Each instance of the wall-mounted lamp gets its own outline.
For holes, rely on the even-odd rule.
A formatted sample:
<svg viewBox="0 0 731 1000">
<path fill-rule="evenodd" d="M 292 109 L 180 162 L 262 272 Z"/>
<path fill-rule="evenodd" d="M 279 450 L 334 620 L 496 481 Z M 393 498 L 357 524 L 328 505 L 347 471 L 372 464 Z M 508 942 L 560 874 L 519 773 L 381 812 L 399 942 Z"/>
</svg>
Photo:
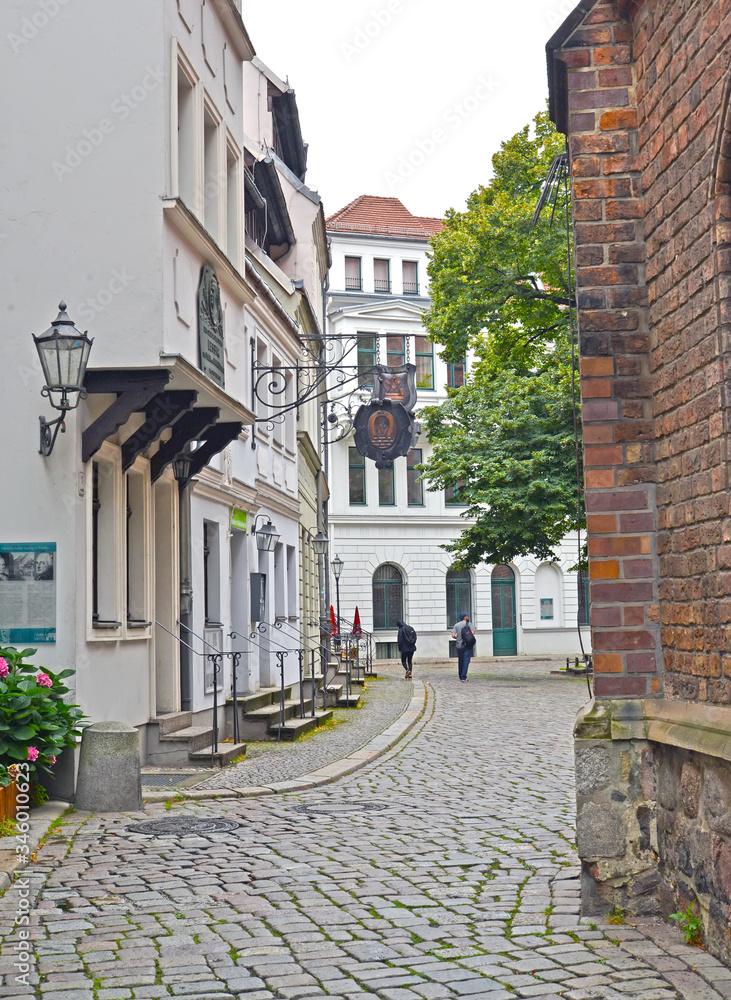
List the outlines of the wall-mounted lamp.
<svg viewBox="0 0 731 1000">
<path fill-rule="evenodd" d="M 174 477 L 181 489 L 186 485 L 190 477 L 191 461 L 191 455 L 185 452 L 181 452 L 172 460 L 172 466 Z"/>
<path fill-rule="evenodd" d="M 314 551 L 316 555 L 325 555 L 328 550 L 329 541 L 327 535 L 320 531 L 314 536 L 310 535 L 309 539 Z"/>
<path fill-rule="evenodd" d="M 260 514 L 256 518 L 251 530 L 256 539 L 257 548 L 261 551 L 274 551 L 279 540 L 280 536 L 277 532 L 271 520 L 267 520 L 261 527 L 257 528 L 257 522 L 260 517 L 268 517 L 268 515 Z"/>
<path fill-rule="evenodd" d="M 40 416 L 40 453 L 46 458 L 51 454 L 59 431 L 65 431 L 65 418 L 67 413 L 78 406 L 81 399 L 86 397 L 84 383 L 89 355 L 93 340 L 77 329 L 66 313 L 66 304 L 62 301 L 59 305 L 59 314 L 49 329 L 39 337 L 33 336 L 45 379 L 41 394 L 48 398 L 53 408 L 61 411 L 61 416 L 51 422 Z M 55 431 L 50 430 L 55 426 Z"/>
</svg>

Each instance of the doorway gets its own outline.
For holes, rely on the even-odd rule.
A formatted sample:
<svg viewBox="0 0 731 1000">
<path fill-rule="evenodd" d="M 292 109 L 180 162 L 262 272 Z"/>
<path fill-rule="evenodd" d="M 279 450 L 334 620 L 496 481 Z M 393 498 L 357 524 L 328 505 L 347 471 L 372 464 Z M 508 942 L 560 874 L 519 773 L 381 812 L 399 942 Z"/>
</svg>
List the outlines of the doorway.
<svg viewBox="0 0 731 1000">
<path fill-rule="evenodd" d="M 515 609 L 515 574 L 510 566 L 498 566 L 493 569 L 491 580 L 493 642 L 493 656 L 517 656 L 517 633 Z"/>
</svg>

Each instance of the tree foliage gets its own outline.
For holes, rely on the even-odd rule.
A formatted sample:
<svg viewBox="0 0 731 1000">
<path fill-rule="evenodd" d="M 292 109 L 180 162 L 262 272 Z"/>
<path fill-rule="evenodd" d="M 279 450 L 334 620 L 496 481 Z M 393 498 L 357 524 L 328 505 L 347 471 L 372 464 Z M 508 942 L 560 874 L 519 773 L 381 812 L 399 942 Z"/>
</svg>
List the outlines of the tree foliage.
<svg viewBox="0 0 731 1000">
<path fill-rule="evenodd" d="M 534 227 L 532 219 L 541 188 L 555 155 L 563 151 L 563 142 L 544 113 L 504 144 L 493 159 L 494 178 L 470 196 L 465 213 L 448 212 L 445 229 L 433 238 L 430 266 L 432 305 L 425 322 L 432 339 L 442 346 L 445 360 L 459 362 L 469 353 L 473 360 L 466 385 L 452 391 L 445 404 L 423 410 L 426 432 L 435 449 L 423 469 L 429 490 L 455 488 L 466 507 L 464 517 L 474 522 L 447 548 L 455 554 L 457 564 L 470 567 L 480 561 L 503 563 L 527 553 L 544 559 L 576 523 L 577 513 L 572 388 L 575 376 L 572 368 L 566 211 L 561 190 L 553 217 L 550 205 Z"/>
</svg>

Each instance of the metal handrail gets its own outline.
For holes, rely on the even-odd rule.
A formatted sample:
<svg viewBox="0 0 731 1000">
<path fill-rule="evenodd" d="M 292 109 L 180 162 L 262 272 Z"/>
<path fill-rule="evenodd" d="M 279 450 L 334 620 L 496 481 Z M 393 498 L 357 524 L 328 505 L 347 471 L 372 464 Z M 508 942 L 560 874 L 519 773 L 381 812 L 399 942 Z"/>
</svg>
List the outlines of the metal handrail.
<svg viewBox="0 0 731 1000">
<path fill-rule="evenodd" d="M 284 647 L 280 647 L 282 649 L 273 651 L 277 659 L 277 663 L 280 675 L 280 724 L 277 731 L 277 742 L 281 741 L 281 733 L 284 726 L 286 713 L 285 704 L 284 659 L 292 650 L 288 650 Z M 254 640 L 253 633 L 249 636 L 249 640 L 266 652 L 272 652 Z M 228 635 L 232 638 L 237 637 L 246 638 L 233 631 Z M 235 706 L 235 714 L 237 715 L 239 707 Z"/>
<path fill-rule="evenodd" d="M 327 693 L 327 666 L 332 652 L 328 647 L 309 636 L 295 625 L 288 621 L 275 619 L 273 627 L 283 632 L 285 625 L 292 629 L 308 642 L 314 644 L 301 652 L 311 652 L 311 672 L 312 698 L 311 717 L 315 716 L 316 681 L 314 655 L 316 651 L 320 650 L 323 709 L 326 709 Z M 300 681 L 301 703 L 303 703 L 302 690 L 302 675 Z M 271 627 L 272 623 L 264 623 Z"/>
</svg>

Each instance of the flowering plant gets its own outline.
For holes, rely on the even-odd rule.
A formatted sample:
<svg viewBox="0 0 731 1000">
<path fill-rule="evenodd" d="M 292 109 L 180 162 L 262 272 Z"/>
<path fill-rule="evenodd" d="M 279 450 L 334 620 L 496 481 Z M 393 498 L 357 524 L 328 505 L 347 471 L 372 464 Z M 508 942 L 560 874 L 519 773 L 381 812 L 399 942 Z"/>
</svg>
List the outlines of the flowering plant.
<svg viewBox="0 0 731 1000">
<path fill-rule="evenodd" d="M 70 692 L 62 681 L 75 672 L 69 668 L 57 673 L 48 670 L 40 670 L 27 660 L 36 653 L 35 649 L 18 650 L 13 647 L 0 647 L 0 787 L 12 781 L 12 766 L 21 762 L 28 765 L 29 776 L 37 775 L 40 768 L 48 772 L 63 748 L 73 746 L 85 723 L 83 714 L 78 706 L 66 703 L 63 697 Z"/>
</svg>

